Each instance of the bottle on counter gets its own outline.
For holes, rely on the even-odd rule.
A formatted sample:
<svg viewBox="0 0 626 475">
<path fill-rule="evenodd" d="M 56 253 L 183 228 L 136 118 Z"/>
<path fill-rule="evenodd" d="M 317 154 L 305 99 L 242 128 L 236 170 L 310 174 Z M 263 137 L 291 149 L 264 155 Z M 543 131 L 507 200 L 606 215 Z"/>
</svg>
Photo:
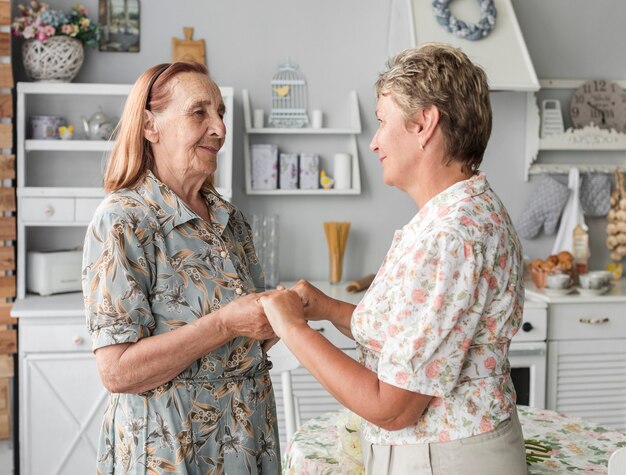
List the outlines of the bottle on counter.
<svg viewBox="0 0 626 475">
<path fill-rule="evenodd" d="M 588 227 L 577 224 L 573 231 L 573 246 L 574 266 L 576 275 L 583 274 L 588 272 L 588 260 L 590 255 L 589 244 Z"/>
</svg>

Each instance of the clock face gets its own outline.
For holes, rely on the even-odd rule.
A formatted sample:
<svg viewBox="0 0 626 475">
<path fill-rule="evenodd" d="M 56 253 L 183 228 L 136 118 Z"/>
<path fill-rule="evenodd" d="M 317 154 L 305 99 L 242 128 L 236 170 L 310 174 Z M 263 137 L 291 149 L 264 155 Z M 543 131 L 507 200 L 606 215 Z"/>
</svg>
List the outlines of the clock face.
<svg viewBox="0 0 626 475">
<path fill-rule="evenodd" d="M 626 132 L 626 91 L 616 82 L 605 80 L 590 80 L 581 85 L 575 92 L 570 103 L 570 116 L 575 127 L 580 128 L 592 123 L 603 129 L 614 129 L 620 132 Z"/>
</svg>

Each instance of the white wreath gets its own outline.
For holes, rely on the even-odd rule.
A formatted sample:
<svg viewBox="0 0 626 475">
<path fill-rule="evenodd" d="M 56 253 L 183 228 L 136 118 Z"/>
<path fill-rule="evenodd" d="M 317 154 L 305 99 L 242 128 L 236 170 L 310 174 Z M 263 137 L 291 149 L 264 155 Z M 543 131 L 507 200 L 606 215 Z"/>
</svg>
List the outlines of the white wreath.
<svg viewBox="0 0 626 475">
<path fill-rule="evenodd" d="M 497 11 L 493 0 L 478 0 L 480 5 L 481 15 L 479 22 L 475 24 L 468 24 L 452 15 L 449 8 L 449 3 L 453 0 L 433 0 L 432 5 L 438 23 L 444 27 L 448 32 L 465 39 L 474 41 L 486 37 L 492 30 L 495 24 Z"/>
</svg>

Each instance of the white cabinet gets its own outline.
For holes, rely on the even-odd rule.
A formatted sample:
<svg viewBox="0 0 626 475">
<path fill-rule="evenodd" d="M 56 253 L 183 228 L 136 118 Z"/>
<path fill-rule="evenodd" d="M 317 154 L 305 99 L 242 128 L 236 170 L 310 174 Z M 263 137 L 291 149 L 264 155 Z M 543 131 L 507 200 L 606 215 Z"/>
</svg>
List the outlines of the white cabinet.
<svg viewBox="0 0 626 475">
<path fill-rule="evenodd" d="M 624 310 L 626 306 L 626 284 L 621 280 L 609 293 L 602 296 L 589 297 L 573 294 L 569 296 L 557 297 L 546 296 L 542 290 L 526 290 L 548 302 L 548 352 L 547 405 L 549 409 L 583 418 L 620 431 L 626 430 L 626 318 Z"/>
<path fill-rule="evenodd" d="M 107 115 L 117 117 L 121 115 L 125 99 L 132 86 L 121 84 L 38 83 L 17 83 L 17 185 L 18 211 L 17 298 L 26 297 L 26 253 L 31 250 L 48 251 L 71 249 L 82 246 L 84 227 L 88 224 L 104 194 L 102 187 L 102 174 L 106 153 L 111 150 L 113 142 L 103 140 L 86 140 L 82 125 L 82 117 L 89 118 L 100 106 Z M 232 197 L 233 88 L 221 87 L 226 108 L 225 123 L 227 131 L 226 141 L 218 156 L 218 168 L 215 180 L 217 191 L 230 201 Z M 59 115 L 75 127 L 73 140 L 34 140 L 30 138 L 29 126 L 30 118 L 35 115 Z"/>
<path fill-rule="evenodd" d="M 619 338 L 576 340 L 558 340 L 549 342 L 548 391 L 548 408 L 560 412 L 589 420 L 622 432 L 626 430 L 626 373 L 625 369 L 626 353 L 626 334 Z"/>
<path fill-rule="evenodd" d="M 525 171 L 525 179 L 528 180 L 530 174 L 550 173 L 567 174 L 572 167 L 576 167 L 582 172 L 590 172 L 611 173 L 618 167 L 626 170 L 626 134 L 591 126 L 580 129 L 573 128 L 569 115 L 569 105 L 573 93 L 585 80 L 546 79 L 540 81 L 541 89 L 534 93 L 527 93 Z M 559 99 L 565 127 L 565 133 L 540 137 L 541 116 L 539 105 L 545 99 Z M 622 86 L 626 88 L 626 81 L 614 81 Z"/>
<path fill-rule="evenodd" d="M 351 92 L 349 100 L 349 113 L 351 124 L 345 128 L 277 128 L 271 127 L 253 128 L 252 124 L 250 96 L 246 89 L 242 90 L 245 128 L 244 135 L 244 146 L 246 193 L 252 195 L 319 195 L 360 194 L 361 190 L 359 158 L 357 143 L 357 137 L 361 132 L 361 125 L 358 98 L 356 91 Z M 252 184 L 251 147 L 252 143 L 270 143 L 278 145 L 279 151 L 292 153 L 311 152 L 319 153 L 321 157 L 320 170 L 324 168 L 332 177 L 333 173 L 332 159 L 335 152 L 350 153 L 352 158 L 351 189 L 297 189 L 253 190 Z"/>
<path fill-rule="evenodd" d="M 17 83 L 17 136 L 18 256 L 17 299 L 12 309 L 12 315 L 20 320 L 18 355 L 19 361 L 20 471 L 23 475 L 58 474 L 85 474 L 94 472 L 98 438 L 108 394 L 100 382 L 85 321 L 82 293 L 75 292 L 42 297 L 26 293 L 26 255 L 28 251 L 52 251 L 82 247 L 86 227 L 103 197 L 102 174 L 106 152 L 112 148 L 112 142 L 97 140 L 85 140 L 81 130 L 82 116 L 89 117 L 101 106 L 107 115 L 120 116 L 130 85 L 61 83 Z M 218 156 L 218 168 L 215 182 L 217 190 L 229 201 L 232 195 L 233 88 L 221 88 L 226 110 L 224 121 L 228 132 L 225 143 Z M 31 140 L 28 129 L 29 119 L 34 115 L 60 115 L 76 127 L 73 140 Z"/>
<path fill-rule="evenodd" d="M 91 351 L 91 340 L 86 327 L 80 294 L 73 293 L 49 297 L 31 297 L 27 300 L 17 300 L 11 312 L 20 319 L 19 346 L 19 405 L 20 473 L 24 475 L 56 475 L 94 473 L 99 434 L 108 394 L 100 383 L 94 357 Z"/>
</svg>

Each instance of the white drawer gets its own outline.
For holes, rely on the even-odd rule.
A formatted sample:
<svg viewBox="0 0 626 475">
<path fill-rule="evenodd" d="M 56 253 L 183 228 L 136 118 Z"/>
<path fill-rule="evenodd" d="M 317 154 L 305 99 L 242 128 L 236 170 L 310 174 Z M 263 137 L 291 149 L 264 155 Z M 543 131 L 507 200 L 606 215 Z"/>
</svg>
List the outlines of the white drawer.
<svg viewBox="0 0 626 475">
<path fill-rule="evenodd" d="M 20 325 L 20 352 L 91 352 L 91 337 L 88 331 L 85 323 L 78 324 L 32 325 Z"/>
<path fill-rule="evenodd" d="M 317 330 L 327 339 L 337 347 L 343 349 L 353 349 L 356 345 L 355 341 L 352 340 L 344 335 L 331 323 L 327 321 L 309 321 L 309 326 Z"/>
<path fill-rule="evenodd" d="M 74 222 L 74 212 L 75 202 L 74 198 L 43 198 L 27 197 L 20 200 L 20 204 L 19 213 L 20 217 L 23 222 Z"/>
<path fill-rule="evenodd" d="M 75 207 L 75 221 L 78 223 L 89 223 L 93 216 L 96 209 L 102 200 L 101 198 L 76 198 Z"/>
<path fill-rule="evenodd" d="M 548 340 L 605 339 L 626 338 L 626 303 L 615 302 L 607 303 L 579 304 L 575 303 L 549 304 L 549 316 Z"/>
</svg>

